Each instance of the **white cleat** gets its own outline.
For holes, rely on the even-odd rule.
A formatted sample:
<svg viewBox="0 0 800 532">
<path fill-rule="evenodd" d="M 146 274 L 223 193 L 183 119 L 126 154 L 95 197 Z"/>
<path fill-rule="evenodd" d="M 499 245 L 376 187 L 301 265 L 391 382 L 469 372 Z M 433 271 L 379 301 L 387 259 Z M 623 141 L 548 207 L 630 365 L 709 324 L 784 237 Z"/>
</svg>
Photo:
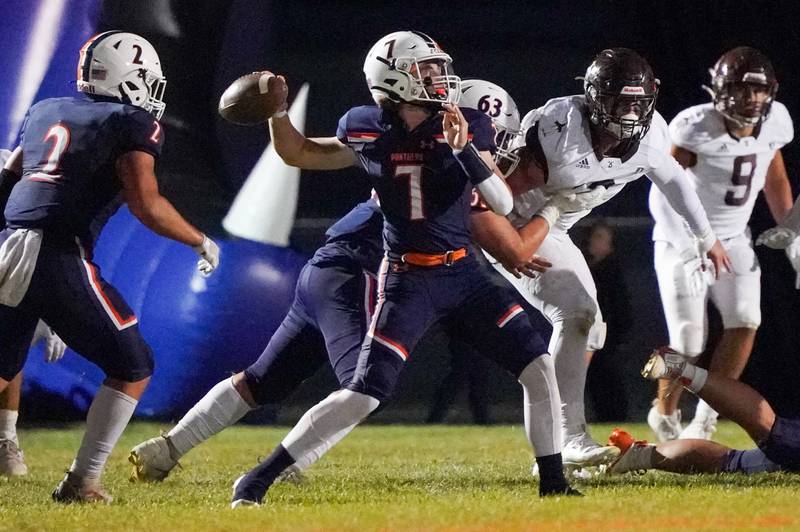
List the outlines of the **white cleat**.
<svg viewBox="0 0 800 532">
<path fill-rule="evenodd" d="M 680 434 L 678 439 L 694 439 L 711 440 L 717 429 L 716 426 L 717 421 L 716 418 L 707 417 L 707 418 L 698 420 L 697 418 L 693 419 L 683 430 Z"/>
<path fill-rule="evenodd" d="M 172 457 L 171 446 L 167 438 L 163 436 L 159 436 L 140 443 L 131 450 L 129 458 L 129 462 L 135 465 L 129 479 L 133 482 L 156 482 L 164 480 L 175 466 L 179 465 L 177 460 Z"/>
<path fill-rule="evenodd" d="M 606 466 L 619 456 L 621 450 L 614 446 L 602 446 L 593 439 L 585 432 L 568 440 L 562 448 L 562 458 L 565 477 L 577 479 L 587 479 L 605 471 Z M 534 477 L 539 477 L 538 464 L 534 463 L 531 473 Z"/>
<path fill-rule="evenodd" d="M 647 419 L 648 424 L 656 436 L 659 442 L 664 442 L 678 439 L 684 429 L 681 423 L 681 414 L 680 410 L 676 410 L 672 415 L 666 415 L 659 413 L 655 403 L 655 401 L 648 414 Z"/>
<path fill-rule="evenodd" d="M 242 507 L 257 507 L 261 505 L 256 501 L 251 500 L 247 499 L 234 499 L 231 503 L 231 509 L 236 509 Z M 244 477 L 244 474 L 236 479 L 232 487 L 232 496 L 235 497 L 236 495 L 236 490 L 238 485 Z"/>
<path fill-rule="evenodd" d="M 24 460 L 24 454 L 13 440 L 4 439 L 0 441 L 0 475 L 5 476 L 23 476 L 27 474 L 28 470 Z"/>
<path fill-rule="evenodd" d="M 670 379 L 674 380 L 680 378 L 686 363 L 685 356 L 666 346 L 654 350 L 641 372 L 642 376 L 649 380 Z"/>
</svg>

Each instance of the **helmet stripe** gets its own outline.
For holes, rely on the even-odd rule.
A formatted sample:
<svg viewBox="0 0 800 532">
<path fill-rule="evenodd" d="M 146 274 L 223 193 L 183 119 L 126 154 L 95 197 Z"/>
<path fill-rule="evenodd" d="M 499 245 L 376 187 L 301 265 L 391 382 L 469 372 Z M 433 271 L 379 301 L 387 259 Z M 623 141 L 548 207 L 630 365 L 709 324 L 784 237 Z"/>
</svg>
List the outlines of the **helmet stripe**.
<svg viewBox="0 0 800 532">
<path fill-rule="evenodd" d="M 94 48 L 109 36 L 116 34 L 125 33 L 116 29 L 98 34 L 89 39 L 80 50 L 80 58 L 78 78 L 79 80 L 88 81 L 90 78 L 90 69 Z"/>
</svg>

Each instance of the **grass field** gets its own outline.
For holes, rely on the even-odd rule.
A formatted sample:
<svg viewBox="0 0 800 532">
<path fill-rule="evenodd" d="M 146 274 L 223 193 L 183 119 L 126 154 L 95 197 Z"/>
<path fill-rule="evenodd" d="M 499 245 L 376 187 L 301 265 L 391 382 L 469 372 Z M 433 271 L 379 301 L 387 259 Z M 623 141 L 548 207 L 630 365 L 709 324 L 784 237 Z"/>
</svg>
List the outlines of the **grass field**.
<svg viewBox="0 0 800 532">
<path fill-rule="evenodd" d="M 682 476 L 655 473 L 619 478 L 600 478 L 577 483 L 587 497 L 539 500 L 536 483 L 529 477 L 530 455 L 520 426 L 477 427 L 445 426 L 433 427 L 368 425 L 355 431 L 310 472 L 303 485 L 278 484 L 269 492 L 266 506 L 231 511 L 228 506 L 232 480 L 268 452 L 287 430 L 282 428 L 235 427 L 221 434 L 183 459 L 183 468 L 158 485 L 130 484 L 126 450 L 140 441 L 156 434 L 163 426 L 139 423 L 130 426 L 110 461 L 104 483 L 116 498 L 112 506 L 83 505 L 61 506 L 53 503 L 48 496 L 69 464 L 80 441 L 81 428 L 25 430 L 20 434 L 31 473 L 25 478 L 0 481 L 0 529 L 7 530 L 307 530 L 610 530 L 701 529 L 712 530 L 799 529 L 800 475 L 714 476 Z M 732 424 L 722 424 L 717 439 L 729 445 L 752 447 L 745 433 Z M 599 425 L 592 432 L 597 439 L 606 438 L 612 427 Z M 649 435 L 641 425 L 631 426 L 638 437 Z"/>
</svg>

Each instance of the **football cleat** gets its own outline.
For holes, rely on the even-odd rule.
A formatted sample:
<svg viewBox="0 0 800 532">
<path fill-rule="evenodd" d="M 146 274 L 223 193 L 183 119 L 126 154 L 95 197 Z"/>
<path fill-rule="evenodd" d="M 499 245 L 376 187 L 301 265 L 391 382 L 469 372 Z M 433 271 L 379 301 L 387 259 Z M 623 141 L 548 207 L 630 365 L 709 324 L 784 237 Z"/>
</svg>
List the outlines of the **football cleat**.
<svg viewBox="0 0 800 532">
<path fill-rule="evenodd" d="M 667 346 L 654 350 L 641 372 L 642 376 L 649 380 L 670 379 L 674 380 L 680 378 L 686 363 L 684 356 Z"/>
<path fill-rule="evenodd" d="M 16 442 L 12 440 L 5 439 L 0 441 L 0 475 L 5 476 L 22 476 L 27 474 L 28 470 L 24 460 L 24 454 L 19 448 Z"/>
<path fill-rule="evenodd" d="M 681 414 L 680 410 L 676 410 L 673 415 L 665 415 L 659 413 L 654 400 L 653 405 L 648 413 L 647 420 L 649 426 L 656 436 L 659 442 L 663 442 L 678 439 L 684 429 L 681 423 Z"/>
<path fill-rule="evenodd" d="M 602 446 L 591 438 L 588 434 L 585 432 L 568 440 L 564 445 L 561 452 L 565 477 L 583 480 L 594 477 L 598 473 L 603 471 L 606 465 L 613 461 L 619 454 L 619 448 L 612 446 Z M 534 463 L 531 472 L 532 476 L 539 477 L 538 464 Z"/>
<path fill-rule="evenodd" d="M 707 417 L 703 419 L 693 419 L 683 430 L 679 435 L 679 439 L 694 439 L 711 440 L 717 429 L 716 426 L 717 419 L 713 417 Z"/>
<path fill-rule="evenodd" d="M 617 475 L 629 472 L 643 473 L 651 467 L 652 454 L 655 450 L 655 445 L 651 445 L 645 440 L 635 440 L 630 433 L 616 427 L 609 438 L 608 443 L 619 449 L 621 455 L 608 466 L 605 472 L 609 475 Z"/>
<path fill-rule="evenodd" d="M 88 481 L 81 478 L 69 471 L 61 482 L 60 482 L 51 495 L 54 501 L 65 504 L 76 503 L 100 503 L 109 504 L 114 500 L 102 487 L 98 479 Z"/>
<path fill-rule="evenodd" d="M 260 502 L 251 495 L 245 494 L 243 489 L 240 493 L 238 489 L 246 474 L 243 474 L 236 479 L 232 487 L 232 496 L 231 509 L 235 509 L 241 507 L 253 507 L 260 506 Z"/>
<path fill-rule="evenodd" d="M 134 467 L 130 477 L 131 482 L 156 482 L 163 481 L 174 467 L 179 465 L 177 460 L 173 458 L 172 448 L 168 438 L 164 436 L 157 436 L 139 444 L 132 449 L 129 456 L 129 461 Z"/>
</svg>

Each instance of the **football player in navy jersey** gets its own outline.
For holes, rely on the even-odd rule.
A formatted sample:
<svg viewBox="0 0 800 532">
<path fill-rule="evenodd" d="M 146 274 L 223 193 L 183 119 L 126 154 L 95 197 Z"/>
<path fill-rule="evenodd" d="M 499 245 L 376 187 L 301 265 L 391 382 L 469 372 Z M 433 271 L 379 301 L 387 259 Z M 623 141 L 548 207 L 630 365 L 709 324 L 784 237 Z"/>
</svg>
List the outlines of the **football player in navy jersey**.
<svg viewBox="0 0 800 532">
<path fill-rule="evenodd" d="M 20 372 L 37 322 L 41 317 L 77 352 L 100 367 L 107 374 L 89 409 L 84 439 L 69 472 L 51 495 L 56 502 L 112 501 L 100 484 L 100 476 L 110 453 L 131 416 L 153 370 L 153 357 L 139 330 L 137 318 L 117 291 L 101 277 L 98 267 L 92 262 L 92 247 L 104 223 L 124 200 L 134 215 L 155 232 L 190 246 L 201 256 L 197 266 L 202 273 L 210 273 L 219 263 L 219 249 L 208 237 L 188 223 L 159 192 L 153 168 L 163 143 L 163 130 L 158 120 L 166 107 L 162 100 L 165 83 L 157 54 L 148 41 L 134 34 L 112 31 L 93 36 L 80 51 L 77 87 L 82 97 L 54 98 L 36 103 L 27 114 L 20 142 L 2 172 L 1 195 L 7 199 L 0 262 L 5 270 L 0 285 L 0 391 Z"/>
<path fill-rule="evenodd" d="M 130 459 L 134 465 L 133 480 L 147 482 L 163 480 L 187 452 L 218 432 L 235 423 L 252 409 L 264 404 L 282 402 L 305 380 L 325 364 L 324 351 L 343 389 L 352 381 L 361 347 L 375 304 L 377 270 L 383 256 L 382 228 L 384 219 L 374 196 L 369 201 L 359 204 L 326 232 L 326 244 L 316 252 L 300 274 L 293 303 L 286 317 L 257 361 L 247 369 L 217 384 L 167 433 L 141 443 L 132 449 Z M 499 86 L 480 80 L 468 80 L 463 85 L 466 105 L 475 109 L 482 109 L 490 116 L 497 132 L 498 148 L 495 158 L 499 163 L 508 162 L 507 172 L 516 160 L 504 150 L 519 131 L 519 114 L 512 98 Z M 301 471 L 317 460 L 356 425 L 351 425 L 330 438 L 321 446 L 300 457 L 286 471 L 286 477 L 296 479 Z M 443 324 L 446 332 L 453 338 L 465 337 L 461 323 L 454 319 Z M 530 271 L 544 272 L 549 263 L 529 256 L 524 261 Z M 509 239 L 499 231 L 486 231 L 492 236 Z M 492 102 L 490 110 L 482 102 Z M 546 222 L 541 218 L 541 223 L 546 233 Z"/>
<path fill-rule="evenodd" d="M 382 37 L 368 53 L 363 72 L 377 105 L 352 108 L 342 117 L 335 138 L 307 139 L 293 127 L 283 106 L 270 120 L 273 145 L 286 163 L 306 169 L 332 169 L 359 166 L 370 176 L 379 197 L 384 217 L 385 257 L 380 267 L 378 300 L 351 383 L 310 409 L 269 457 L 235 482 L 232 506 L 258 504 L 281 472 L 310 451 L 328 445 L 332 437 L 363 420 L 390 396 L 406 360 L 429 325 L 440 319 L 459 319 L 470 342 L 516 376 L 523 387 L 526 429 L 542 473 L 539 494 L 572 493 L 561 470 L 559 397 L 552 362 L 541 337 L 535 332 L 509 290 L 495 285 L 470 250 L 469 213 L 473 186 L 477 188 L 486 204 L 494 211 L 506 215 L 512 206 L 511 194 L 502 177 L 493 172 L 494 131 L 488 117 L 478 111 L 457 108 L 460 79 L 451 72 L 451 58 L 429 37 L 419 32 L 401 31 Z"/>
</svg>

